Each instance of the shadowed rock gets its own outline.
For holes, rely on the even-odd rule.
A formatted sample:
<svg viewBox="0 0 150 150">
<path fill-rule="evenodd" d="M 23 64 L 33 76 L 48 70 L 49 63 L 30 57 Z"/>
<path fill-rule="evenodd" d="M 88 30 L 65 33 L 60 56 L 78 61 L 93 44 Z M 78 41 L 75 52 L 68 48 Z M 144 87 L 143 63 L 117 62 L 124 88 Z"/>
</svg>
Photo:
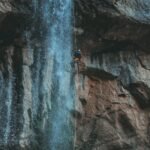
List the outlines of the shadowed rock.
<svg viewBox="0 0 150 150">
<path fill-rule="evenodd" d="M 149 108 L 150 106 L 150 88 L 145 84 L 141 82 L 142 83 L 138 82 L 140 83 L 134 83 L 129 85 L 129 90 L 134 97 L 135 97 L 135 99 L 137 102 L 139 106 L 140 107 L 144 109 Z"/>
</svg>

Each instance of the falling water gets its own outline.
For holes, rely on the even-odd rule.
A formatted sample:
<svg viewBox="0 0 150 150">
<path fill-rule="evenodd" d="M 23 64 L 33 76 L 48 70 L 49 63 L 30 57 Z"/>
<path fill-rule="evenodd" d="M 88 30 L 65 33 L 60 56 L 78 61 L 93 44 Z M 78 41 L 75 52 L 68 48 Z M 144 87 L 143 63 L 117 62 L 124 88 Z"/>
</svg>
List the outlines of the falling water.
<svg viewBox="0 0 150 150">
<path fill-rule="evenodd" d="M 11 125 L 11 117 L 12 109 L 11 111 L 12 107 L 13 93 L 13 80 L 12 65 L 12 59 L 10 58 L 8 60 L 8 65 L 9 63 L 8 68 L 9 73 L 8 77 L 6 89 L 7 89 L 6 96 L 6 102 L 5 100 L 6 106 L 6 111 L 7 109 L 6 118 L 6 126 L 4 134 L 4 144 L 7 145 L 9 140 Z M 10 55 L 11 58 L 12 53 L 13 55 L 13 50 L 12 48 Z"/>
<path fill-rule="evenodd" d="M 49 150 L 73 150 L 73 123 L 71 119 L 71 112 L 74 106 L 74 91 L 72 69 L 71 65 L 72 59 L 72 0 L 45 0 L 44 2 L 33 0 L 35 16 L 40 18 L 41 22 L 40 21 L 41 27 L 38 28 L 42 46 L 34 49 L 34 62 L 31 67 L 32 81 L 32 110 L 31 125 L 36 134 L 41 134 L 35 132 L 40 129 L 42 130 L 42 137 L 45 137 L 43 143 L 49 145 L 44 149 Z M 1 144 L 9 145 L 11 140 L 15 138 L 11 136 L 16 136 L 22 132 L 20 127 L 18 127 L 20 118 L 24 118 L 23 114 L 19 119 L 17 117 L 20 112 L 20 106 L 24 105 L 21 100 L 21 90 L 17 81 L 20 83 L 22 79 L 18 77 L 18 80 L 16 80 L 17 76 L 22 70 L 21 61 L 20 61 L 20 70 L 15 69 L 16 77 L 14 79 L 14 69 L 18 64 L 16 65 L 21 58 L 20 55 L 15 63 L 12 57 L 16 55 L 12 53 L 8 59 L 11 62 L 7 62 L 8 66 L 9 67 L 5 69 L 9 71 L 8 72 L 7 78 L 0 74 L 0 87 L 4 87 L 0 89 L 0 109 L 1 115 L 0 120 L 1 124 L 0 133 L 0 137 L 2 137 Z M 32 42 L 27 44 L 32 45 Z M 39 145 L 43 148 L 45 146 Z M 26 107 L 23 106 L 25 110 Z M 20 76 L 22 77 L 22 73 Z M 48 129 L 44 129 L 47 127 Z"/>
<path fill-rule="evenodd" d="M 4 144 L 8 144 L 8 139 L 10 134 L 10 130 L 11 126 L 10 128 L 11 124 L 10 125 L 11 117 L 11 112 L 12 114 L 11 109 L 12 105 L 13 93 L 13 82 L 12 71 L 10 67 L 9 71 L 10 69 L 9 79 L 8 80 L 7 91 L 6 104 L 7 108 L 6 121 L 7 125 L 6 123 L 6 129 L 4 135 Z"/>
<path fill-rule="evenodd" d="M 71 55 L 72 47 L 72 28 L 71 23 L 72 15 L 71 10 L 72 12 L 72 4 L 71 0 L 51 0 L 48 5 L 44 7 L 44 17 L 46 20 L 45 22 L 49 24 L 49 29 L 47 42 L 49 43 L 47 48 L 50 56 L 54 63 L 53 68 L 53 74 L 52 78 L 53 82 L 53 90 L 51 99 L 52 103 L 52 109 L 51 118 L 52 126 L 50 140 L 50 144 L 51 150 L 69 150 L 73 149 L 72 146 L 72 128 L 70 122 L 70 110 L 72 109 L 73 105 L 73 89 L 71 85 L 71 77 L 72 77 L 70 64 L 72 59 Z M 49 5 L 51 9 L 50 13 L 48 7 Z"/>
<path fill-rule="evenodd" d="M 51 97 L 52 107 L 49 118 L 51 124 L 49 136 L 49 144 L 50 150 L 69 150 L 73 149 L 73 126 L 71 122 L 71 116 L 70 112 L 73 108 L 74 98 L 74 88 L 72 82 L 72 72 L 71 68 L 72 54 L 72 0 L 46 0 L 46 2 L 42 5 L 43 23 L 46 28 L 45 39 L 45 44 L 48 57 L 51 61 L 51 65 L 53 65 L 51 69 L 51 74 L 49 74 L 49 77 L 52 81 Z"/>
</svg>

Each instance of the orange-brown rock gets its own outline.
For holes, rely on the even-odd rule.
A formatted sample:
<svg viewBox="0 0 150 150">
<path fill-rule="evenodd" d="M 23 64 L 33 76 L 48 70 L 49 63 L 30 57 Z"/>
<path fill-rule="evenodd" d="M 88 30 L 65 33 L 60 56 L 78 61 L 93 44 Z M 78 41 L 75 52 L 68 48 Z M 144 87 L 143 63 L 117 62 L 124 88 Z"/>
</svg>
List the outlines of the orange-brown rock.
<svg viewBox="0 0 150 150">
<path fill-rule="evenodd" d="M 79 150 L 146 150 L 150 149 L 149 139 L 150 117 L 150 70 L 149 65 L 150 53 L 149 49 L 150 45 L 148 40 L 150 36 L 150 29 L 148 16 L 142 19 L 142 15 L 147 15 L 142 12 L 146 10 L 142 5 L 148 6 L 145 1 L 141 2 L 137 0 L 131 1 L 114 1 L 114 3 L 110 0 L 100 1 L 96 3 L 93 1 L 82 7 L 81 8 L 83 1 L 78 2 L 79 7 L 76 6 L 78 18 L 76 21 L 76 30 L 83 31 L 76 33 L 78 41 L 78 46 L 81 50 L 83 55 L 82 61 L 83 65 L 79 75 L 76 75 L 76 86 L 78 93 L 78 98 L 77 102 L 80 107 L 77 111 L 79 111 L 81 117 L 76 118 L 77 124 L 77 134 L 76 149 Z M 141 9 L 138 9 L 137 3 L 141 5 Z M 129 12 L 132 8 L 132 13 L 135 11 L 134 15 Z M 88 12 L 93 12 L 93 16 Z M 139 16 L 138 11 L 141 12 Z"/>
</svg>

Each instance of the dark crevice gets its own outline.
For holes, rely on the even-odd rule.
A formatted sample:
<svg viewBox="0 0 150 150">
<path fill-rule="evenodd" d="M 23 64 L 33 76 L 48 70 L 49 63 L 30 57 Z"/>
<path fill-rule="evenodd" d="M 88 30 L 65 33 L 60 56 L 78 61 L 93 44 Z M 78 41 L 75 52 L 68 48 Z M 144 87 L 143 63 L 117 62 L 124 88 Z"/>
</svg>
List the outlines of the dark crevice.
<svg viewBox="0 0 150 150">
<path fill-rule="evenodd" d="M 130 119 L 125 115 L 127 114 L 119 114 L 119 121 L 121 126 L 123 130 L 125 135 L 127 135 L 127 137 L 135 136 L 136 134 L 135 128 L 133 127 L 130 121 Z"/>
<path fill-rule="evenodd" d="M 22 74 L 23 70 L 22 69 L 23 59 L 21 47 L 16 45 L 14 49 L 13 62 L 13 76 L 14 80 L 13 91 L 13 97 L 12 106 L 11 111 L 12 109 L 11 116 L 11 130 L 10 137 L 12 141 L 16 140 L 18 143 L 19 146 L 19 137 L 23 127 L 23 116 L 22 118 L 23 110 L 23 100 L 22 102 L 23 95 Z"/>
<path fill-rule="evenodd" d="M 86 69 L 81 72 L 83 75 L 92 76 L 105 80 L 113 80 L 117 78 L 117 77 L 111 74 L 110 73 L 100 69 L 87 67 Z"/>
<path fill-rule="evenodd" d="M 136 52 L 142 50 L 140 49 L 144 49 L 139 45 L 130 40 L 115 40 L 103 39 L 103 37 L 97 46 L 91 49 L 92 53 L 91 51 L 91 57 L 95 57 L 103 55 L 104 54 L 111 53 L 115 54 L 113 53 L 124 52 L 129 51 L 128 49 L 130 49 L 130 51 L 133 51 L 136 53 Z"/>
<path fill-rule="evenodd" d="M 12 43 L 15 39 L 21 35 L 23 31 L 27 28 L 28 24 L 27 26 L 28 21 L 29 21 L 27 16 L 24 16 L 16 14 L 10 14 L 12 13 L 8 14 L 7 15 L 3 21 L 0 26 L 0 40 L 2 44 L 3 42 L 3 46 L 4 44 L 7 45 L 9 44 L 7 43 Z"/>
<path fill-rule="evenodd" d="M 128 89 L 131 94 L 132 94 L 140 108 L 145 109 L 150 108 L 150 89 L 147 85 L 142 82 L 138 82 L 140 83 L 133 83 L 129 85 L 127 89 Z"/>
<path fill-rule="evenodd" d="M 82 148 L 79 149 L 81 150 L 92 150 L 96 142 L 97 136 L 98 136 L 95 129 L 96 129 L 96 121 L 97 123 L 96 119 L 92 121 L 94 122 L 93 123 L 92 130 L 89 136 L 89 140 L 88 141 L 83 143 Z"/>
<path fill-rule="evenodd" d="M 140 57 L 138 56 L 136 56 L 138 61 L 139 61 L 140 65 L 146 70 L 149 70 L 150 72 L 150 69 L 145 66 L 142 61 Z"/>
</svg>

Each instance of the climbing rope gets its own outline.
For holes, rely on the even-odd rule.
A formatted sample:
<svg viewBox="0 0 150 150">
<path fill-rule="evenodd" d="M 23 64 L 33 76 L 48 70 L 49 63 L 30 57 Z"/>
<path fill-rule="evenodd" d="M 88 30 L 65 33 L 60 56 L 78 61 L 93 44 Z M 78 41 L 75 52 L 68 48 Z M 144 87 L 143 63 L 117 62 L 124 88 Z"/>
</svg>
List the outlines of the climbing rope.
<svg viewBox="0 0 150 150">
<path fill-rule="evenodd" d="M 75 29 L 76 25 L 76 17 L 75 19 L 76 15 L 75 10 L 75 4 L 73 7 L 73 24 L 74 38 L 74 47 L 76 51 L 77 49 L 77 37 Z"/>
<path fill-rule="evenodd" d="M 78 50 L 77 49 L 77 34 L 75 29 L 76 25 L 76 13 L 75 6 L 74 4 L 73 11 L 73 27 L 74 31 L 73 29 L 74 35 L 74 51 Z M 75 63 L 75 66 L 78 66 L 74 68 L 77 70 L 77 74 L 79 74 L 79 60 L 74 60 Z"/>
<path fill-rule="evenodd" d="M 76 34 L 75 27 L 76 23 L 75 12 L 75 4 L 74 2 L 73 9 L 73 25 L 74 39 L 74 46 L 73 46 L 76 51 L 77 49 L 77 43 Z M 75 119 L 74 122 L 74 143 L 73 150 L 77 149 L 76 148 L 76 144 L 77 134 L 76 135 L 77 123 L 76 118 L 73 119 Z M 74 108 L 76 111 L 76 98 L 74 104 L 75 105 Z M 78 69 L 78 62 L 77 64 L 77 69 Z M 72 52 L 74 53 L 74 51 Z M 73 54 L 73 55 L 74 55 L 75 54 Z M 76 84 L 75 85 L 76 87 Z M 77 71 L 78 71 L 78 70 L 77 70 Z"/>
</svg>

